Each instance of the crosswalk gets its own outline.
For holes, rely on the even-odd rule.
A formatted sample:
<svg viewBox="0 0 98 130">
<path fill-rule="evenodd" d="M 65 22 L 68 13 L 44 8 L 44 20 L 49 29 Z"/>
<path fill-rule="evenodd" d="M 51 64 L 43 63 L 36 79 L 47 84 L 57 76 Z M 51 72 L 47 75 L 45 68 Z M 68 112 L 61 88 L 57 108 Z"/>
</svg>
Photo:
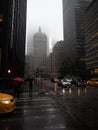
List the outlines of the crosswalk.
<svg viewBox="0 0 98 130">
<path fill-rule="evenodd" d="M 30 89 L 26 87 L 24 88 L 22 93 L 21 93 L 19 98 L 16 98 L 16 107 L 14 111 L 8 116 L 0 119 L 0 130 L 66 130 L 70 129 L 72 130 L 77 126 L 74 126 L 74 122 L 76 125 L 76 123 L 72 118 L 68 112 L 64 112 L 60 105 L 57 102 L 53 96 L 49 91 L 42 90 L 35 86 L 36 87 L 31 90 L 28 90 Z M 75 130 L 79 129 L 79 127 L 76 129 Z"/>
<path fill-rule="evenodd" d="M 66 127 L 63 114 L 61 114 L 60 109 L 56 103 L 56 101 L 52 98 L 50 93 L 46 92 L 46 93 L 44 92 L 43 94 L 39 95 L 39 92 L 33 92 L 33 89 L 32 92 L 32 97 L 30 94 L 28 89 L 24 89 L 24 91 L 20 96 L 19 98 L 16 98 L 16 108 L 11 116 L 10 118 L 9 116 L 9 122 L 18 122 L 22 129 L 21 130 L 53 130 L 65 130 Z M 21 122 L 22 124 L 19 123 Z"/>
</svg>

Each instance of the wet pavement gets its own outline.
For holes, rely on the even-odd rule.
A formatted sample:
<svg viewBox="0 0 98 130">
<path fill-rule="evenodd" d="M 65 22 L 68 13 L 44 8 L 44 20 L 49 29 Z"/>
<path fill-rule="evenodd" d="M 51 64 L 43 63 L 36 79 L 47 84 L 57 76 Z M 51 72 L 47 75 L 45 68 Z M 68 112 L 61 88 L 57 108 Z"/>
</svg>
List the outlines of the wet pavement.
<svg viewBox="0 0 98 130">
<path fill-rule="evenodd" d="M 69 114 L 70 115 L 77 121 L 78 120 L 84 127 L 84 129 L 95 130 L 97 130 L 98 128 L 98 87 L 90 86 L 86 86 L 88 87 L 79 87 L 63 88 L 57 87 L 57 88 L 53 90 L 55 91 L 55 95 L 54 97 L 58 105 L 59 104 L 63 109 L 63 110 L 67 111 Z M 53 87 L 50 82 L 49 81 L 49 86 Z M 54 87 L 55 88 L 55 84 L 54 83 Z M 46 83 L 48 84 L 47 81 Z"/>
<path fill-rule="evenodd" d="M 98 107 L 98 88 L 95 88 L 89 87 L 85 89 L 85 88 L 79 90 L 79 88 L 74 88 L 62 90 L 58 90 L 58 94 L 57 92 L 44 89 L 44 90 L 39 86 L 35 85 L 33 89 L 29 91 L 29 88 L 27 84 L 26 84 L 24 88 L 24 89 L 19 98 L 16 98 L 16 109 L 11 113 L 6 115 L 0 116 L 0 130 L 89 130 L 97 130 L 98 128 L 98 111 L 97 113 Z"/>
</svg>

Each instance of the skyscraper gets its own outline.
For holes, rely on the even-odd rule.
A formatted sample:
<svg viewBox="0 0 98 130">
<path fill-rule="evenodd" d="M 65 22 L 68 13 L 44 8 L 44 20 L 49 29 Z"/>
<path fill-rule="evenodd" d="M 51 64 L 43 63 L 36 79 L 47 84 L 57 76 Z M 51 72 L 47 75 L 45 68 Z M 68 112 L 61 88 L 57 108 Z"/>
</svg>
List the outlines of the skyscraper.
<svg viewBox="0 0 98 130">
<path fill-rule="evenodd" d="M 84 60 L 85 56 L 84 43 L 84 29 L 83 25 L 84 13 L 86 8 L 89 4 L 92 1 L 90 0 L 63 0 L 63 20 L 64 30 L 64 34 L 65 50 L 65 58 L 66 58 L 70 57 L 72 60 L 76 60 L 76 59 L 80 60 Z"/>
<path fill-rule="evenodd" d="M 13 76 L 19 75 L 17 76 L 22 76 L 24 75 L 25 57 L 25 41 L 26 23 L 26 0 L 0 0 L 0 34 L 0 51 L 1 59 L 0 74 L 6 76 L 7 74 L 8 69 L 10 69 Z"/>
<path fill-rule="evenodd" d="M 91 71 L 89 72 L 97 73 L 98 75 L 98 0 L 93 0 L 92 2 L 86 10 L 85 19 L 85 25 L 84 23 L 85 27 L 84 25 L 85 33 L 85 43 L 86 55 L 86 59 L 87 69 Z"/>
<path fill-rule="evenodd" d="M 53 67 L 52 65 L 53 71 L 52 73 L 55 74 L 59 74 L 60 69 L 64 60 L 64 42 L 62 41 L 57 41 L 53 48 L 52 59 L 52 61 L 53 65 L 52 63 Z"/>
<path fill-rule="evenodd" d="M 46 34 L 45 34 L 41 32 L 41 28 L 39 26 L 39 31 L 38 32 L 34 34 L 33 39 L 33 69 L 35 72 L 37 68 L 46 69 L 47 67 L 47 52 L 48 48 L 46 47 L 48 47 L 47 42 L 47 38 Z"/>
</svg>

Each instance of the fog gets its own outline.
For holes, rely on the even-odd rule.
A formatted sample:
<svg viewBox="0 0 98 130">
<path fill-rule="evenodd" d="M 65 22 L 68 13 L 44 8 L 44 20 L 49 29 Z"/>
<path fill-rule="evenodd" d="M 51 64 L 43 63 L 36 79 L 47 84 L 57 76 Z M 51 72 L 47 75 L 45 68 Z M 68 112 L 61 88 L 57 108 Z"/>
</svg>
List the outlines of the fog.
<svg viewBox="0 0 98 130">
<path fill-rule="evenodd" d="M 27 44 L 32 43 L 32 42 L 33 35 L 36 31 L 37 33 L 40 25 L 42 32 L 46 34 L 49 40 L 49 46 L 50 50 L 51 50 L 56 41 L 63 40 L 63 25 L 62 8 L 62 0 L 27 0 L 27 27 L 26 31 L 27 29 L 26 36 L 26 47 L 27 45 Z"/>
</svg>

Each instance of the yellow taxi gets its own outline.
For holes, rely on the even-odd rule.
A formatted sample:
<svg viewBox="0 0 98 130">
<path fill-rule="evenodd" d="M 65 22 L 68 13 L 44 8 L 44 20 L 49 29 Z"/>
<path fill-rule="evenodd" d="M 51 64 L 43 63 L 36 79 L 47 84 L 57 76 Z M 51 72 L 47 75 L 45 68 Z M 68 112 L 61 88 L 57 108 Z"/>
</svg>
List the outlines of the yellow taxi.
<svg viewBox="0 0 98 130">
<path fill-rule="evenodd" d="M 16 105 L 15 99 L 12 95 L 3 93 L 0 93 L 0 114 L 3 114 L 11 112 L 15 109 Z"/>
<path fill-rule="evenodd" d="M 94 86 L 98 86 L 98 79 L 91 79 L 87 81 L 87 85 Z"/>
<path fill-rule="evenodd" d="M 51 82 L 58 83 L 59 81 L 59 79 L 54 77 L 55 78 L 51 78 Z"/>
</svg>

